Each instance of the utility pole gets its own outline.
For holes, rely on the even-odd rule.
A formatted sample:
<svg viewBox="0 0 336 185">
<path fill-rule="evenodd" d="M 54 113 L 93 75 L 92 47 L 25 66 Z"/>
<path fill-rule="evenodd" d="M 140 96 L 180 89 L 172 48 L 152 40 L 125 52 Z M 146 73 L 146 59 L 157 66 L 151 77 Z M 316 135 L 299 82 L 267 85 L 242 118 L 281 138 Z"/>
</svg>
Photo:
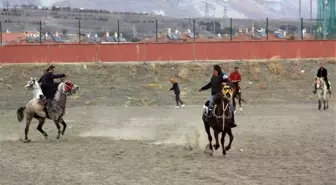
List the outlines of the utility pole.
<svg viewBox="0 0 336 185">
<path fill-rule="evenodd" d="M 299 19 L 298 30 L 298 40 L 301 40 L 302 36 L 301 38 L 302 33 L 301 22 L 301 16 L 302 18 L 301 13 L 301 0 L 299 0 L 299 17 L 298 21 Z"/>
<path fill-rule="evenodd" d="M 200 2 L 205 3 L 205 17 L 208 17 L 209 15 L 209 6 L 208 8 L 209 5 L 208 0 L 203 1 L 203 0 Z"/>
<path fill-rule="evenodd" d="M 327 17 L 327 13 L 329 13 L 329 2 L 330 1 L 326 0 L 322 3 L 324 3 L 323 18 L 323 38 L 324 40 L 327 39 L 327 20 L 328 22 Z"/>
<path fill-rule="evenodd" d="M 313 18 L 312 10 L 313 8 L 313 0 L 310 0 L 310 25 L 311 23 L 310 31 L 312 35 L 313 31 L 313 24 L 312 26 Z"/>
</svg>

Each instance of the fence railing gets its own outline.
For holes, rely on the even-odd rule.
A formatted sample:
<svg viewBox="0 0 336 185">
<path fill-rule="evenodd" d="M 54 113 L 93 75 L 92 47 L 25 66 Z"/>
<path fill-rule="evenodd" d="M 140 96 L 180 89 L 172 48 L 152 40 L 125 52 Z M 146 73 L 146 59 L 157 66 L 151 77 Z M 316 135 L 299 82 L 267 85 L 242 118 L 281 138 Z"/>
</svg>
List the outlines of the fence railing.
<svg viewBox="0 0 336 185">
<path fill-rule="evenodd" d="M 72 44 L 32 45 L 11 45 L 0 47 L 0 63 L 39 63 L 62 62 L 119 62 L 136 61 L 140 62 L 151 61 L 181 61 L 204 60 L 234 60 L 277 59 L 318 58 L 325 58 L 336 59 L 336 41 L 309 40 L 311 41 L 243 41 L 221 42 L 204 42 L 182 43 L 140 43 L 118 44 Z"/>
<path fill-rule="evenodd" d="M 0 22 L 0 45 L 21 44 L 40 44 L 63 43 L 103 43 L 138 42 L 184 42 L 215 41 L 232 41 L 237 40 L 239 41 L 252 40 L 329 40 L 336 39 L 336 20 L 307 20 L 303 19 L 295 21 L 277 20 L 268 19 L 258 20 L 224 18 L 220 19 L 203 18 L 197 19 L 153 19 L 150 17 L 141 17 L 140 15 L 138 19 L 134 18 L 125 19 L 121 20 L 109 19 L 101 17 L 91 18 L 86 20 L 82 19 L 70 19 L 58 17 L 58 19 L 51 21 L 42 21 L 38 20 L 34 21 L 30 19 L 23 21 L 15 20 L 7 20 Z M 326 26 L 327 22 L 330 26 Z"/>
</svg>

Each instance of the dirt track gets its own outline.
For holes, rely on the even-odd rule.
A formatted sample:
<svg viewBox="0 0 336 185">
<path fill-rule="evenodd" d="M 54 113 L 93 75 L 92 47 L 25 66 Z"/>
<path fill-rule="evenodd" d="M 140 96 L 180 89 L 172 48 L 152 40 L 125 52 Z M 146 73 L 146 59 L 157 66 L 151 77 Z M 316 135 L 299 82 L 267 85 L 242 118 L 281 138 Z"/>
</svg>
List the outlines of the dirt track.
<svg viewBox="0 0 336 185">
<path fill-rule="evenodd" d="M 21 137 L 23 132 L 23 124 L 20 125 L 13 120 L 14 111 L 2 112 L 1 145 L 0 161 L 1 167 L 0 184 L 85 184 L 89 185 L 97 184 L 219 184 L 249 185 L 254 184 L 335 184 L 335 107 L 326 112 L 318 112 L 315 105 L 307 104 L 273 106 L 255 105 L 245 107 L 245 112 L 237 115 L 238 128 L 234 130 L 235 138 L 232 149 L 226 157 L 221 156 L 221 152 L 217 151 L 214 157 L 209 157 L 202 153 L 207 140 L 203 131 L 203 126 L 200 120 L 201 107 L 189 107 L 177 110 L 166 107 L 147 108 L 139 107 L 132 108 L 108 107 L 73 108 L 68 110 L 67 118 L 69 126 L 63 141 L 55 142 L 56 129 L 52 122 L 48 121 L 44 129 L 49 133 L 51 141 L 46 141 L 35 128 L 36 124 L 32 126 L 31 133 L 32 143 L 24 144 L 17 140 L 19 126 Z M 187 146 L 191 146 L 194 150 L 189 150 Z M 189 115 L 187 120 L 184 115 Z"/>
<path fill-rule="evenodd" d="M 96 69 L 78 76 L 78 69 L 70 66 L 59 67 L 59 71 L 70 71 L 75 78 L 71 78 L 83 88 L 80 96 L 72 97 L 69 103 L 70 107 L 65 118 L 68 124 L 66 134 L 62 141 L 56 141 L 56 129 L 54 124 L 48 120 L 44 128 L 51 138 L 47 142 L 36 129 L 36 122 L 31 126 L 30 135 L 32 143 L 24 144 L 17 139 L 23 136 L 24 123 L 19 124 L 15 119 L 15 110 L 32 96 L 22 89 L 27 75 L 33 73 L 38 74 L 39 68 L 26 66 L 20 69 L 12 66 L 5 66 L 1 68 L 2 90 L 0 141 L 0 185 L 77 184 L 170 184 L 215 184 L 249 185 L 258 184 L 299 184 L 328 185 L 336 184 L 335 164 L 335 116 L 336 107 L 333 101 L 328 111 L 317 112 L 316 98 L 310 94 L 309 71 L 315 71 L 309 63 L 299 67 L 307 71 L 295 81 L 287 76 L 280 79 L 275 79 L 276 83 L 260 75 L 258 80 L 250 79 L 249 73 L 245 73 L 244 94 L 249 103 L 244 106 L 244 112 L 236 114 L 239 127 L 234 130 L 235 139 L 232 148 L 226 157 L 221 156 L 221 152 L 217 150 L 213 158 L 202 153 L 207 141 L 201 120 L 202 104 L 209 93 L 200 94 L 194 93 L 192 89 L 196 89 L 209 77 L 203 71 L 190 67 L 188 76 L 194 77 L 180 84 L 185 92 L 184 97 L 189 105 L 184 109 L 172 109 L 172 99 L 167 91 L 168 71 L 174 63 L 160 68 L 159 81 L 137 68 L 137 77 L 125 83 L 133 67 L 111 66 L 106 67 L 88 66 Z M 156 96 L 155 102 L 147 107 L 133 105 L 141 105 L 141 96 L 146 103 Z M 122 70 L 118 73 L 126 76 L 111 77 L 116 70 Z M 161 83 L 160 87 L 144 86 L 150 83 Z M 176 66 L 182 79 L 181 71 L 185 66 Z M 198 69 L 204 70 L 204 66 L 198 65 Z M 252 71 L 249 67 L 242 71 Z M 330 72 L 331 80 L 335 73 Z M 262 82 L 267 88 L 261 87 Z M 335 66 L 329 63 L 329 68 Z M 262 71 L 270 68 L 266 66 Z"/>
</svg>

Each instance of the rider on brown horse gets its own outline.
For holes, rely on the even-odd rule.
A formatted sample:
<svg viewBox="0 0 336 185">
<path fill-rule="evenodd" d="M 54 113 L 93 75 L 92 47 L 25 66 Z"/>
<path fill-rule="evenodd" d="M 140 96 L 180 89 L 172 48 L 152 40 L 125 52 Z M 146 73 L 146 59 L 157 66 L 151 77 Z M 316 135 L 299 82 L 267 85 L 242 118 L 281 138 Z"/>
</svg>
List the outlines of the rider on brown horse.
<svg viewBox="0 0 336 185">
<path fill-rule="evenodd" d="M 47 108 L 51 106 L 51 103 L 54 97 L 58 87 L 59 83 L 54 83 L 54 79 L 61 78 L 65 77 L 67 75 L 63 74 L 54 74 L 55 72 L 55 66 L 51 65 L 48 69 L 47 67 L 47 72 L 43 75 L 41 84 L 41 88 L 44 95 L 47 99 Z"/>
<path fill-rule="evenodd" d="M 208 118 L 210 118 L 212 114 L 211 113 L 213 108 L 214 100 L 216 94 L 222 91 L 222 83 L 229 83 L 226 85 L 230 85 L 230 82 L 226 74 L 223 73 L 221 67 L 218 65 L 214 65 L 213 74 L 209 83 L 198 90 L 200 91 L 200 92 L 211 88 L 211 95 L 209 100 L 208 113 Z M 233 128 L 234 127 L 238 126 L 234 123 L 234 124 Z M 229 106 L 232 107 L 232 105 Z M 232 108 L 231 109 L 232 111 Z"/>
<path fill-rule="evenodd" d="M 239 83 L 241 80 L 241 75 L 238 70 L 240 69 L 237 67 L 235 67 L 234 70 L 229 76 L 230 81 L 234 84 L 238 91 L 240 88 Z"/>
</svg>

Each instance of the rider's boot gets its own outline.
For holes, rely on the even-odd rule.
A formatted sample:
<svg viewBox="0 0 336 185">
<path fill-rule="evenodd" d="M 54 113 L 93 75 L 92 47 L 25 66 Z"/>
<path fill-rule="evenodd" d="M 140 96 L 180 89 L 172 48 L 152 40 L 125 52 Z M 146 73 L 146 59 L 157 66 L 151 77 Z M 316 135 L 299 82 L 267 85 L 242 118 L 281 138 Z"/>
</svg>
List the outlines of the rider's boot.
<svg viewBox="0 0 336 185">
<path fill-rule="evenodd" d="M 46 103 L 47 101 L 46 106 L 46 108 L 48 111 L 51 107 L 52 109 L 52 99 L 47 98 Z"/>
<path fill-rule="evenodd" d="M 234 110 L 232 102 L 231 103 L 230 101 L 229 106 L 232 116 L 232 125 L 231 126 L 232 128 L 237 127 L 236 122 L 235 124 L 235 119 Z"/>
<path fill-rule="evenodd" d="M 233 112 L 232 116 L 232 120 L 233 120 L 231 127 L 232 128 L 238 127 L 237 126 L 237 125 L 235 121 L 235 117 Z"/>
<path fill-rule="evenodd" d="M 207 113 L 207 120 L 208 120 L 212 117 L 212 113 L 213 107 L 209 107 Z"/>
</svg>

